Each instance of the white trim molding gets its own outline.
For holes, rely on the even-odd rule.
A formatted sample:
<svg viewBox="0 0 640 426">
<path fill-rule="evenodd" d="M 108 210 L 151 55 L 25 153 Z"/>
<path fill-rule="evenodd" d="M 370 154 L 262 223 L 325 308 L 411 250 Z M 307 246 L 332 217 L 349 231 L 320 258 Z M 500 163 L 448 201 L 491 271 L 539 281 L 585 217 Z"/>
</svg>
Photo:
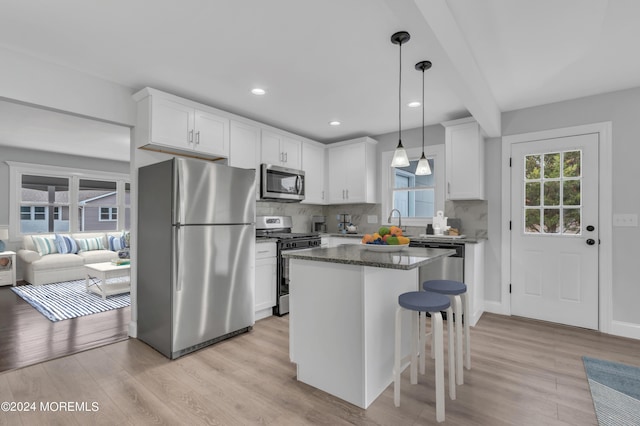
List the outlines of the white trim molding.
<svg viewBox="0 0 640 426">
<path fill-rule="evenodd" d="M 502 137 L 502 209 L 501 213 L 502 221 L 501 229 L 502 235 L 501 274 L 501 298 L 500 307 L 493 305 L 493 312 L 511 315 L 511 299 L 509 291 L 511 272 L 511 244 L 510 223 L 512 211 L 510 162 L 512 145 L 516 143 L 586 134 L 598 133 L 599 137 L 599 235 L 600 240 L 599 251 L 599 331 L 629 337 L 640 338 L 640 326 L 634 325 L 633 331 L 628 327 L 630 323 L 622 327 L 617 321 L 615 327 L 613 321 L 612 293 L 613 289 L 613 246 L 612 242 L 613 230 L 612 222 L 613 212 L 613 202 L 612 195 L 613 191 L 612 134 L 612 121 L 584 125 L 506 136 Z"/>
</svg>

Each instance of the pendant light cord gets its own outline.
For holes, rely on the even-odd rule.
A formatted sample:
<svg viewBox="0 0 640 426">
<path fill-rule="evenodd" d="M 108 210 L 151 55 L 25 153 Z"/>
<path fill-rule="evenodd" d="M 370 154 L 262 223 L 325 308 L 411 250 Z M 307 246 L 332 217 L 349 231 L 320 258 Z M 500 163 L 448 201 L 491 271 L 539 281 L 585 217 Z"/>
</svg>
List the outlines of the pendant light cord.
<svg viewBox="0 0 640 426">
<path fill-rule="evenodd" d="M 399 133 L 399 137 L 398 135 L 399 140 L 399 144 L 401 144 L 401 87 L 402 65 L 402 42 L 400 42 L 399 45 L 399 50 L 400 48 L 399 55 L 399 89 L 398 93 L 399 105 Z"/>
<path fill-rule="evenodd" d="M 425 70 L 423 66 L 422 73 L 422 113 L 422 155 L 424 155 L 424 143 L 425 139 L 424 134 L 425 121 L 424 119 L 425 113 L 424 115 L 425 107 L 425 102 L 424 104 L 425 96 L 424 97 L 425 87 L 424 72 Z"/>
</svg>

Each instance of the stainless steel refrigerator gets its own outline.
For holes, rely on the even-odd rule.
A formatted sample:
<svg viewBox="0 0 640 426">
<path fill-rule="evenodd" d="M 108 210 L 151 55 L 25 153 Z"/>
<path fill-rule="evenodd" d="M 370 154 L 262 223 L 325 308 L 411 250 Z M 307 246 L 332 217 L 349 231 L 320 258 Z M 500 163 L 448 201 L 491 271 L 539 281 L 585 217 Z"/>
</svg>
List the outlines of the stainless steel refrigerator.
<svg viewBox="0 0 640 426">
<path fill-rule="evenodd" d="M 174 159 L 140 168 L 138 178 L 138 225 L 137 268 L 138 338 L 168 357 L 173 359 L 218 341 L 249 330 L 254 323 L 255 208 L 255 171 L 230 167 L 201 160 L 174 158 Z"/>
</svg>

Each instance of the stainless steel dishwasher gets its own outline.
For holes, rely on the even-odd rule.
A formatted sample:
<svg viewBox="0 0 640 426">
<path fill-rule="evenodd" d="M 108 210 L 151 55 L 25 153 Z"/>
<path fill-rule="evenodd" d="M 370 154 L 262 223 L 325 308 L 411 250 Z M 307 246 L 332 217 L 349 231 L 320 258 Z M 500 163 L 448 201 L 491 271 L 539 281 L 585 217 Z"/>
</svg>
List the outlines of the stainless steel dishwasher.
<svg viewBox="0 0 640 426">
<path fill-rule="evenodd" d="M 456 253 L 448 257 L 443 258 L 438 261 L 430 263 L 420 268 L 419 273 L 420 284 L 427 280 L 440 279 L 446 279 L 464 282 L 464 257 L 465 247 L 464 243 L 425 241 L 417 241 L 411 240 L 409 247 L 416 247 L 435 248 L 454 249 Z"/>
</svg>

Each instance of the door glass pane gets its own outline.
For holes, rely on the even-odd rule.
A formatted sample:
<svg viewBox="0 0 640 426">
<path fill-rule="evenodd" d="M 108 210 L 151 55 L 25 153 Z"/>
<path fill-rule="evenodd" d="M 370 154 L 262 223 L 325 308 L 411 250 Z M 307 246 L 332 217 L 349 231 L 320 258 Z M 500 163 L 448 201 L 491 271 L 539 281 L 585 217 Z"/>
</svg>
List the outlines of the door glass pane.
<svg viewBox="0 0 640 426">
<path fill-rule="evenodd" d="M 527 182 L 525 185 L 525 206 L 540 206 L 540 182 Z"/>
<path fill-rule="evenodd" d="M 581 151 L 570 151 L 564 153 L 564 158 L 563 177 L 577 177 L 581 176 Z"/>
<path fill-rule="evenodd" d="M 560 177 L 560 153 L 550 153 L 548 154 L 544 154 L 544 178 L 556 178 Z"/>
<path fill-rule="evenodd" d="M 541 228 L 540 221 L 540 209 L 525 209 L 525 233 L 539 233 Z"/>
<path fill-rule="evenodd" d="M 558 233 L 559 231 L 560 213 L 560 209 L 544 209 L 544 233 Z"/>
<path fill-rule="evenodd" d="M 581 234 L 581 212 L 579 208 L 568 208 L 563 210 L 563 233 L 568 234 Z"/>
<path fill-rule="evenodd" d="M 525 158 L 525 179 L 529 180 L 534 179 L 540 179 L 541 158 L 540 155 L 526 155 Z"/>
<path fill-rule="evenodd" d="M 573 206 L 577 206 L 581 205 L 581 180 L 569 180 L 563 182 L 563 205 L 567 206 L 569 205 Z"/>
<path fill-rule="evenodd" d="M 560 206 L 560 182 L 556 181 L 552 181 L 550 182 L 544 182 L 544 206 Z"/>
</svg>

